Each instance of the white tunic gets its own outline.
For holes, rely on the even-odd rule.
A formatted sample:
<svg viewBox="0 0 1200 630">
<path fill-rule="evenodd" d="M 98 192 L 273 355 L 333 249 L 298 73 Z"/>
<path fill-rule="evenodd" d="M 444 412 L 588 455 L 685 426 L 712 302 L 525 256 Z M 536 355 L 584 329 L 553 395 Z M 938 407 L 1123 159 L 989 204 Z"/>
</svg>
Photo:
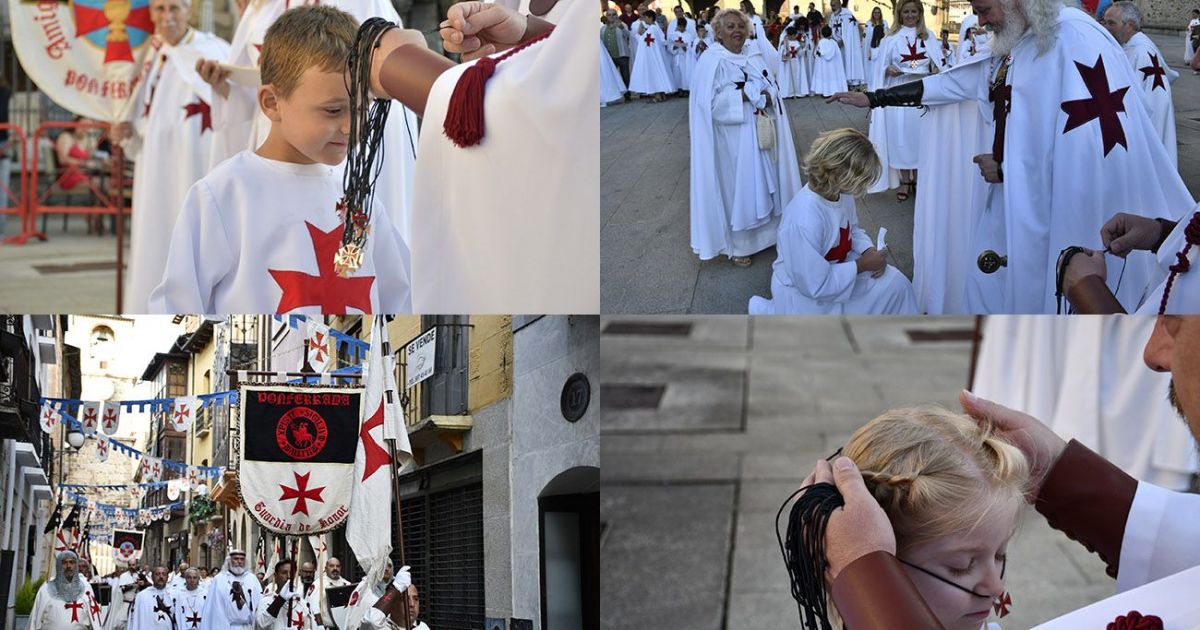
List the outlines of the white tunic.
<svg viewBox="0 0 1200 630">
<path fill-rule="evenodd" d="M 131 101 L 134 137 L 122 144 L 135 163 L 132 203 L 132 219 L 129 266 L 124 296 L 124 311 L 134 313 L 145 312 L 148 295 L 157 283 L 168 254 L 166 234 L 171 233 L 189 187 L 207 172 L 213 136 L 211 112 L 212 89 L 198 77 L 194 67 L 198 58 L 225 57 L 229 44 L 214 35 L 190 29 L 176 46 L 165 44 L 152 56 L 152 62 L 136 95 Z"/>
<path fill-rule="evenodd" d="M 911 284 L 898 269 L 889 264 L 881 277 L 875 279 L 870 272 L 858 273 L 856 260 L 875 244 L 858 225 L 854 198 L 843 193 L 837 202 L 830 201 L 805 186 L 786 208 L 777 243 L 778 254 L 773 266 L 771 301 L 757 296 L 750 298 L 749 314 L 916 314 L 916 307 Z"/>
<path fill-rule="evenodd" d="M 863 61 L 863 46 L 862 37 L 857 20 L 852 12 L 843 6 L 839 12 L 830 14 L 826 19 L 833 32 L 833 39 L 842 44 L 840 48 L 847 80 L 850 85 L 858 85 L 866 83 L 866 76 Z"/>
<path fill-rule="evenodd" d="M 882 73 L 877 71 L 877 67 L 883 42 L 882 40 L 872 49 L 871 44 L 874 34 L 875 24 L 868 22 L 865 26 L 864 41 L 863 45 L 866 62 L 864 68 L 866 75 L 866 82 L 868 90 L 874 90 L 882 87 L 881 83 Z M 885 39 L 888 29 L 888 22 L 883 19 L 882 28 Z"/>
<path fill-rule="evenodd" d="M 626 86 L 613 60 L 601 43 L 599 56 L 600 74 L 600 106 L 604 108 L 607 104 L 622 100 L 626 90 Z"/>
<path fill-rule="evenodd" d="M 599 311 L 599 120 L 596 48 L 580 44 L 596 36 L 588 2 L 560 0 L 566 11 L 550 36 L 498 64 L 486 88 L 484 103 L 486 134 L 479 145 L 463 149 L 452 144 L 442 131 L 447 105 L 457 81 L 471 64 L 462 64 L 443 73 L 431 89 L 423 122 L 413 204 L 413 308 L 423 313 L 593 313 Z"/>
<path fill-rule="evenodd" d="M 178 630 L 198 630 L 202 622 L 202 614 L 206 601 L 205 590 L 199 586 L 194 590 L 189 591 L 186 587 L 175 591 L 175 601 L 174 612 Z"/>
<path fill-rule="evenodd" d="M 636 34 L 635 41 L 638 52 L 633 61 L 629 86 L 630 91 L 649 95 L 674 92 L 678 87 L 665 44 L 667 39 L 656 24 L 649 25 L 640 22 L 630 30 Z"/>
<path fill-rule="evenodd" d="M 1133 35 L 1123 48 L 1137 76 L 1141 78 L 1140 85 L 1145 96 L 1148 113 L 1173 165 L 1177 166 L 1176 124 L 1171 86 L 1180 74 L 1169 67 L 1164 56 L 1149 37 L 1139 31 Z"/>
<path fill-rule="evenodd" d="M 231 628 L 246 629 L 253 627 L 254 611 L 262 602 L 261 589 L 256 577 L 247 570 L 244 574 L 237 576 L 225 571 L 220 572 L 213 578 L 202 615 L 201 630 L 223 630 Z M 241 595 L 240 603 L 232 596 L 235 591 Z"/>
<path fill-rule="evenodd" d="M 402 236 L 408 240 L 411 219 L 410 215 L 418 124 L 415 114 L 398 103 L 393 103 L 385 126 L 383 142 L 386 148 L 375 193 Z M 404 26 L 392 3 L 384 0 L 251 0 L 235 30 L 232 47 L 228 55 L 215 58 L 236 66 L 258 66 L 264 37 L 267 30 L 286 9 L 308 3 L 329 5 L 347 11 L 360 23 L 371 17 L 379 17 Z M 231 83 L 228 98 L 216 97 L 213 110 L 216 135 L 210 168 L 244 150 L 253 150 L 262 144 L 270 130 L 270 122 L 259 108 L 255 88 Z M 339 182 L 344 164 L 338 167 Z"/>
<path fill-rule="evenodd" d="M 139 593 L 135 600 L 128 626 L 129 630 L 175 630 L 176 624 L 172 620 L 174 608 L 174 599 L 173 592 L 167 588 L 159 589 L 152 586 Z"/>
<path fill-rule="evenodd" d="M 99 629 L 101 625 L 99 614 L 100 608 L 93 596 L 91 588 L 85 585 L 79 597 L 67 603 L 53 595 L 51 591 L 53 587 L 50 583 L 43 583 L 37 592 L 29 617 L 29 630 L 58 630 Z"/>
<path fill-rule="evenodd" d="M 667 47 L 677 86 L 681 89 L 690 90 L 690 78 L 688 63 L 688 52 L 695 37 L 694 32 L 690 33 L 685 28 L 685 31 L 672 30 L 667 36 Z"/>
<path fill-rule="evenodd" d="M 976 155 L 990 153 L 993 135 L 992 111 L 982 103 L 973 100 L 930 107 L 920 124 L 925 131 L 920 138 L 919 169 L 922 185 L 917 188 L 914 205 L 913 260 L 913 283 L 920 311 L 932 315 L 967 313 L 965 289 L 969 272 L 976 264 L 977 251 L 969 249 L 972 232 L 986 205 L 987 186 L 973 160 Z M 946 71 L 956 73 L 974 71 L 965 65 L 980 62 L 980 56 L 965 60 L 956 67 Z"/>
<path fill-rule="evenodd" d="M 304 599 L 299 592 L 294 592 L 283 603 L 275 616 L 270 615 L 270 608 L 277 598 L 275 583 L 270 583 L 262 594 L 262 598 L 255 612 L 255 630 L 287 630 L 291 628 L 298 628 L 302 630 L 312 630 L 317 627 L 312 613 Z"/>
<path fill-rule="evenodd" d="M 968 312 L 1055 313 L 1055 262 L 1063 247 L 1078 244 L 1100 249 L 1099 229 L 1118 208 L 1144 216 L 1177 218 L 1196 204 L 1173 168 L 1136 90 L 1130 91 L 1135 80 L 1129 63 L 1107 31 L 1079 9 L 1063 8 L 1059 12 L 1058 34 L 1050 51 L 1039 55 L 1034 37 L 1027 35 L 1014 47 L 1006 83 L 1012 93 L 1004 144 L 1004 183 L 989 186 L 988 200 L 972 240 L 972 254 L 992 249 L 1008 257 L 1008 266 L 989 276 L 972 267 L 968 280 L 967 305 Z M 935 105 L 973 98 L 991 107 L 988 97 L 994 62 L 970 65 L 971 71 L 946 73 L 924 80 L 923 104 Z M 1141 302 L 1153 267 L 1153 257 L 1137 251 L 1128 257 L 1119 297 L 1128 310 Z M 1102 103 L 1121 95 L 1124 114 L 1106 114 L 1103 124 L 1095 114 L 1096 96 L 1106 84 L 1108 91 L 1099 96 Z M 1115 287 L 1123 269 L 1120 259 L 1108 258 L 1109 287 Z"/>
<path fill-rule="evenodd" d="M 330 167 L 320 164 L 295 164 L 266 159 L 248 150 L 220 165 L 192 188 L 171 241 L 171 250 L 161 282 L 151 297 L 150 311 L 160 313 L 235 313 L 302 312 L 311 313 L 382 312 L 410 312 L 408 248 L 377 202 L 362 267 L 349 278 L 342 278 L 333 271 L 333 257 L 340 245 L 341 221 L 335 207 L 342 194 L 341 181 Z"/>
<path fill-rule="evenodd" d="M 841 52 L 834 40 L 822 38 L 816 45 L 811 89 L 812 93 L 824 96 L 830 96 L 837 92 L 846 90 L 848 86 L 841 57 Z"/>
<path fill-rule="evenodd" d="M 692 83 L 696 68 L 703 54 L 711 47 L 717 45 L 714 40 L 710 31 L 706 31 L 704 39 L 694 38 L 689 49 L 688 60 L 686 72 L 687 72 L 689 89 Z"/>
<path fill-rule="evenodd" d="M 780 44 L 779 51 L 782 60 L 779 81 L 781 94 L 784 98 L 809 96 L 811 92 L 804 43 L 799 40 L 785 40 Z"/>
<path fill-rule="evenodd" d="M 104 625 L 105 630 L 125 630 L 133 602 L 136 596 L 136 587 L 127 589 L 125 587 L 135 585 L 134 573 L 122 572 L 118 577 L 111 580 L 112 588 L 112 594 Z"/>
<path fill-rule="evenodd" d="M 788 202 L 802 186 L 788 118 L 778 88 L 766 67 L 763 57 L 747 42 L 744 48 L 748 54 L 734 54 L 720 44 L 710 47 L 697 66 L 689 105 L 691 246 L 703 261 L 720 255 L 748 256 L 774 245 L 779 217 Z M 759 148 L 755 117 L 760 108 L 774 121 L 775 145 L 770 151 Z M 763 93 L 764 89 L 770 97 L 770 107 Z"/>
<path fill-rule="evenodd" d="M 873 193 L 897 187 L 900 182 L 899 169 L 917 169 L 922 129 L 921 110 L 913 107 L 887 107 L 873 109 L 870 118 L 870 138 L 876 149 L 884 168 L 879 179 L 869 190 Z M 939 63 L 941 47 L 933 38 L 919 38 L 916 28 L 904 26 L 886 38 L 880 46 L 877 82 L 884 88 L 912 82 L 930 74 L 931 64 Z M 893 77 L 886 76 L 886 70 L 890 67 L 898 70 L 902 73 Z"/>
</svg>

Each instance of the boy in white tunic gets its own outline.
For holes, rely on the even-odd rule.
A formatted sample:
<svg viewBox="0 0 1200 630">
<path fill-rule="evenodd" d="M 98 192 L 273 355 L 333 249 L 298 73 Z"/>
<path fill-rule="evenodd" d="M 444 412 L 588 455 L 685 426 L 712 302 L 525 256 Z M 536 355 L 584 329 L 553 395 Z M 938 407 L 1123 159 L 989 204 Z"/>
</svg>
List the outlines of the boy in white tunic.
<svg viewBox="0 0 1200 630">
<path fill-rule="evenodd" d="M 690 77 L 688 63 L 688 53 L 691 43 L 695 38 L 694 31 L 689 31 L 686 18 L 680 18 L 673 23 L 673 27 L 668 37 L 668 49 L 677 84 L 680 92 L 686 94 L 690 87 Z"/>
<path fill-rule="evenodd" d="M 284 13 L 268 31 L 260 60 L 263 85 L 259 90 L 259 104 L 273 124 L 267 140 L 256 151 L 244 151 L 225 161 L 192 188 L 171 240 L 170 253 L 161 283 L 151 295 L 150 311 L 162 313 L 303 312 L 311 313 L 410 312 L 409 248 L 378 202 L 365 209 L 370 232 L 362 251 L 361 265 L 354 271 L 334 261 L 341 249 L 344 226 L 341 182 L 334 168 L 347 158 L 350 115 L 343 69 L 359 28 L 350 15 L 328 6 L 303 6 Z"/>
<path fill-rule="evenodd" d="M 780 76 L 780 92 L 784 98 L 809 96 L 811 92 L 809 88 L 807 65 L 804 44 L 799 38 L 799 29 L 793 25 L 786 28 L 786 36 L 779 48 L 782 62 Z"/>
<path fill-rule="evenodd" d="M 825 96 L 830 96 L 838 92 L 845 91 L 848 87 L 840 49 L 832 38 L 832 30 L 827 26 L 822 28 L 821 37 L 815 48 L 814 66 L 811 89 L 813 93 Z"/>
<path fill-rule="evenodd" d="M 897 268 L 886 264 L 886 248 L 878 251 L 870 238 L 858 225 L 853 197 L 864 193 L 868 185 L 878 177 L 881 165 L 868 138 L 854 129 L 839 129 L 819 135 L 805 160 L 808 183 L 785 209 L 777 240 L 778 254 L 773 266 L 771 301 L 755 295 L 749 302 L 749 314 L 916 314 L 916 303 L 911 283 Z"/>
<path fill-rule="evenodd" d="M 675 92 L 677 88 L 665 45 L 665 35 L 654 21 L 655 13 L 648 10 L 642 14 L 643 20 L 630 30 L 635 34 L 634 45 L 638 52 L 634 58 L 629 86 L 630 91 L 653 97 L 653 102 L 663 102 L 667 94 Z"/>
</svg>

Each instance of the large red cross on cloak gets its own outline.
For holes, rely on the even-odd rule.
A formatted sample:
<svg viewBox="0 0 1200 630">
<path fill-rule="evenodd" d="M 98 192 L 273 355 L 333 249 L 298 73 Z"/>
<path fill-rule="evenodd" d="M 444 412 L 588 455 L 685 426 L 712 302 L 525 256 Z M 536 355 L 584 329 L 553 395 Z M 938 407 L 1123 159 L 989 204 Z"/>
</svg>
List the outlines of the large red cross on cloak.
<svg viewBox="0 0 1200 630">
<path fill-rule="evenodd" d="M 926 59 L 928 58 L 924 51 L 925 48 L 922 40 L 918 39 L 910 43 L 906 40 L 906 44 L 909 51 L 908 54 L 902 54 L 901 59 L 902 62 L 914 62 Z M 921 50 L 917 51 L 918 43 L 920 43 Z"/>
<path fill-rule="evenodd" d="M 198 96 L 196 102 L 187 104 L 183 108 L 185 112 L 185 121 L 198 113 L 201 117 L 201 134 L 212 129 L 211 108 L 209 104 Z"/>
<path fill-rule="evenodd" d="M 373 414 L 361 427 L 359 435 L 363 445 L 365 458 L 364 473 L 361 481 L 365 481 L 373 475 L 378 468 L 390 464 L 391 458 L 387 451 L 382 448 L 370 435 L 370 431 L 376 427 L 382 426 L 384 420 L 383 411 L 383 404 L 382 399 Z"/>
<path fill-rule="evenodd" d="M 650 46 L 655 40 L 650 32 L 645 33 L 644 41 L 646 46 Z"/>
<path fill-rule="evenodd" d="M 366 276 L 343 278 L 337 274 L 334 268 L 334 256 L 341 244 L 344 226 L 339 224 L 333 231 L 325 232 L 306 222 L 316 258 L 319 274 L 315 276 L 302 272 L 268 269 L 270 274 L 283 292 L 275 312 L 282 313 L 306 306 L 320 306 L 322 314 L 344 314 L 350 306 L 366 313 L 371 310 L 370 289 L 375 277 Z"/>
<path fill-rule="evenodd" d="M 1164 78 L 1166 71 L 1160 64 L 1158 56 L 1154 54 L 1149 54 L 1151 61 L 1150 65 L 1139 68 L 1138 70 L 1143 73 L 1143 80 L 1154 77 L 1151 91 L 1155 89 L 1161 89 L 1165 90 Z"/>
<path fill-rule="evenodd" d="M 78 620 L 78 614 L 80 610 L 84 607 L 84 603 L 77 601 L 73 601 L 68 603 L 64 603 L 64 609 L 70 609 L 72 616 L 72 622 L 77 624 Z"/>
<path fill-rule="evenodd" d="M 1126 138 L 1118 113 L 1126 112 L 1123 100 L 1129 86 L 1111 91 L 1105 69 L 1102 55 L 1098 55 L 1096 64 L 1090 67 L 1076 61 L 1075 65 L 1091 98 L 1062 101 L 1061 108 L 1068 116 L 1062 133 L 1064 134 L 1093 120 L 1099 121 L 1105 156 L 1118 144 L 1128 149 Z"/>
<path fill-rule="evenodd" d="M 282 484 L 280 486 L 283 492 L 279 500 L 286 500 L 295 499 L 296 501 L 292 510 L 291 514 L 302 513 L 308 516 L 307 505 L 307 500 L 311 500 L 323 503 L 321 493 L 326 487 L 310 488 L 307 487 L 311 472 L 301 475 L 293 470 L 296 486 L 295 488 L 288 487 Z"/>
<path fill-rule="evenodd" d="M 839 228 L 839 238 L 838 243 L 824 256 L 827 261 L 840 263 L 844 262 L 852 247 L 850 233 L 851 233 L 850 224 L 845 225 L 847 226 Z"/>
</svg>

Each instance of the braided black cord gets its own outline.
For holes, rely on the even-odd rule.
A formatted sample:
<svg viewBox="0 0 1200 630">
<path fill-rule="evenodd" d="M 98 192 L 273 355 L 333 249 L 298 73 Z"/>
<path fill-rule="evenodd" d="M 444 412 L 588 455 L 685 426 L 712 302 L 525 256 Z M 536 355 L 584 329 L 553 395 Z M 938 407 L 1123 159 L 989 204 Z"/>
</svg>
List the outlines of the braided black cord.
<svg viewBox="0 0 1200 630">
<path fill-rule="evenodd" d="M 844 505 L 844 500 L 834 485 L 829 483 L 817 483 L 799 489 L 784 501 L 776 515 L 776 534 L 789 576 L 792 596 L 797 601 L 800 620 L 803 628 L 831 630 L 825 584 L 825 572 L 828 567 L 824 546 L 825 534 L 829 519 L 834 510 Z M 787 505 L 798 496 L 790 511 L 786 532 L 786 541 L 779 531 L 779 519 Z"/>
<path fill-rule="evenodd" d="M 344 229 L 342 243 L 347 244 L 366 236 L 357 232 L 369 224 L 376 181 L 381 171 L 384 155 L 383 134 L 391 103 L 391 99 L 370 99 L 370 78 L 371 56 L 379 46 L 383 34 L 397 25 L 381 18 L 374 17 L 367 20 L 361 25 L 347 62 L 346 87 L 348 91 L 351 119 L 346 164 L 343 177 Z M 355 219 L 357 213 L 361 213 L 362 223 L 356 226 Z"/>
</svg>

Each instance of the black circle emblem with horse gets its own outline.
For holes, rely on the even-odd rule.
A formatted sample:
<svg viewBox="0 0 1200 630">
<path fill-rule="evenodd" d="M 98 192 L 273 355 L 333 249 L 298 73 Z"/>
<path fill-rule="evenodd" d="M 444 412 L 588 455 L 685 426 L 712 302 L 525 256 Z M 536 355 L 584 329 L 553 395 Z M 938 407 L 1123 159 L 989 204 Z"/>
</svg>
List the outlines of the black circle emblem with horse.
<svg viewBox="0 0 1200 630">
<path fill-rule="evenodd" d="M 277 444 L 284 453 L 296 460 L 307 460 L 319 454 L 325 447 L 328 437 L 328 430 L 324 419 L 315 411 L 306 407 L 294 407 L 283 415 L 278 422 L 275 433 Z"/>
</svg>

